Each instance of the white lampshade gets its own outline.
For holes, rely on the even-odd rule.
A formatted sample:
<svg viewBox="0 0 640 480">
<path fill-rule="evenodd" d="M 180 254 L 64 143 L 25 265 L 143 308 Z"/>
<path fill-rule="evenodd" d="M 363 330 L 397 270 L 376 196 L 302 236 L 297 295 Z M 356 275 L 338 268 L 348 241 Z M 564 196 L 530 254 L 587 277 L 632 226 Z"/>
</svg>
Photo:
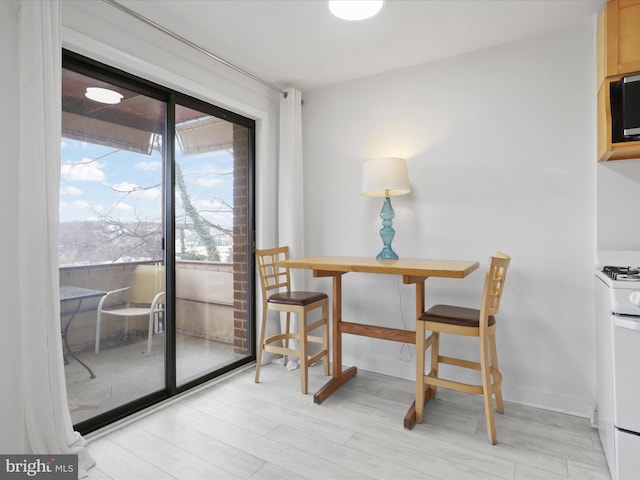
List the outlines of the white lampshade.
<svg viewBox="0 0 640 480">
<path fill-rule="evenodd" d="M 410 193 L 411 190 L 405 158 L 380 158 L 367 160 L 363 163 L 362 196 L 375 197 L 396 196 Z"/>
</svg>

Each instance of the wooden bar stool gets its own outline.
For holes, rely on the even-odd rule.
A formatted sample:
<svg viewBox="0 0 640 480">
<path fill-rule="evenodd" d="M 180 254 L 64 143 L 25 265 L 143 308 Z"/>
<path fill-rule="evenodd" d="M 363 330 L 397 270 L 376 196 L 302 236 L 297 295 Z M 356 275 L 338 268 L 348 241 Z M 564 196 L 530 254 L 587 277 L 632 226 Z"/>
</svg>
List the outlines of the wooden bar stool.
<svg viewBox="0 0 640 480">
<path fill-rule="evenodd" d="M 279 267 L 278 262 L 289 259 L 289 247 L 279 247 L 279 248 L 256 250 L 256 256 L 262 292 L 262 320 L 255 377 L 255 383 L 259 382 L 263 351 L 281 354 L 285 360 L 287 356 L 299 357 L 300 365 L 301 383 L 302 393 L 306 394 L 308 390 L 308 367 L 322 358 L 324 363 L 324 374 L 329 376 L 329 347 L 328 320 L 329 304 L 327 294 L 320 292 L 292 291 L 289 268 Z M 269 310 L 286 313 L 285 331 L 265 338 L 266 323 Z M 322 345 L 322 350 L 312 355 L 308 352 L 308 343 L 317 343 Z M 290 331 L 292 312 L 297 316 L 298 324 L 298 334 Z M 308 319 L 309 313 L 321 308 L 321 318 L 310 323 Z M 322 326 L 322 336 L 314 336 L 309 334 Z M 289 340 L 297 340 L 297 348 L 289 347 Z M 272 344 L 277 342 L 282 342 L 282 346 Z"/>
<path fill-rule="evenodd" d="M 438 386 L 467 393 L 483 395 L 488 437 L 492 444 L 496 444 L 496 433 L 493 406 L 493 397 L 495 396 L 497 411 L 502 414 L 504 410 L 501 387 L 502 383 L 502 376 L 499 370 L 495 340 L 496 322 L 495 316 L 498 312 L 508 266 L 511 258 L 503 253 L 498 253 L 490 259 L 485 279 L 484 290 L 480 310 L 450 305 L 434 305 L 418 318 L 416 329 L 416 423 L 422 423 L 425 399 L 425 386 L 429 386 L 428 391 L 431 398 L 435 398 Z M 439 342 L 441 333 L 479 337 L 480 361 L 476 362 L 440 355 Z M 445 364 L 481 371 L 482 385 L 476 385 L 458 382 L 439 377 L 439 364 Z M 425 350 L 431 346 L 431 371 L 425 375 Z M 427 330 L 433 332 L 425 339 Z"/>
</svg>

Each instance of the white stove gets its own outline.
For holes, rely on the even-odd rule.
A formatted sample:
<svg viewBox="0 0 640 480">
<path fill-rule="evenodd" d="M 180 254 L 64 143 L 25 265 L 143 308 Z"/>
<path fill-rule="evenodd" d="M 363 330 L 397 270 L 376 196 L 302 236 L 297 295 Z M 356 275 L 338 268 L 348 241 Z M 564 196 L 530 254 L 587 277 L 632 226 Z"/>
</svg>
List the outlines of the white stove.
<svg viewBox="0 0 640 480">
<path fill-rule="evenodd" d="M 640 283 L 640 252 L 600 252 L 599 265 L 595 271 L 596 335 L 598 406 L 598 421 L 599 435 L 613 480 L 640 480 L 640 410 L 636 401 L 640 395 Z"/>
<path fill-rule="evenodd" d="M 640 273 L 625 273 L 628 271 L 640 271 L 639 269 L 627 267 L 604 266 L 601 270 L 596 270 L 596 276 L 609 288 L 610 304 L 609 310 L 613 313 L 623 315 L 631 315 L 640 316 Z"/>
</svg>

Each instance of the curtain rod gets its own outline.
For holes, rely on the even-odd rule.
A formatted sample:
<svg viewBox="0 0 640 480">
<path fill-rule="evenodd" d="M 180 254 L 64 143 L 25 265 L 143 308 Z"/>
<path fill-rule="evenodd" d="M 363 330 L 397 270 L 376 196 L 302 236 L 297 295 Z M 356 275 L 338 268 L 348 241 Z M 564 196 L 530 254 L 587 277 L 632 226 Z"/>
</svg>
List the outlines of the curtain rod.
<svg viewBox="0 0 640 480">
<path fill-rule="evenodd" d="M 105 2 L 119 9 L 125 13 L 168 35 L 177 40 L 185 44 L 211 58 L 242 74 L 251 78 L 256 81 L 281 94 L 286 98 L 288 93 L 283 90 L 255 75 L 229 62 L 181 36 L 166 28 L 158 24 L 138 13 L 113 0 L 102 0 Z"/>
</svg>

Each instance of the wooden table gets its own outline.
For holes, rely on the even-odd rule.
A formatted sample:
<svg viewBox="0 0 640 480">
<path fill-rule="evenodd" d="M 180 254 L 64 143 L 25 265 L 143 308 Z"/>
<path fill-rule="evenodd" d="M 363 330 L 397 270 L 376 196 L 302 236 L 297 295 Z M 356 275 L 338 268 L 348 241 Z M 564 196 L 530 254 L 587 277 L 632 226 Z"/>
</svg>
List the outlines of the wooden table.
<svg viewBox="0 0 640 480">
<path fill-rule="evenodd" d="M 364 257 L 328 256 L 315 256 L 278 262 L 284 267 L 313 270 L 314 277 L 332 277 L 332 292 L 333 296 L 332 313 L 333 334 L 332 339 L 333 369 L 332 379 L 314 394 L 314 402 L 320 404 L 342 385 L 357 374 L 357 367 L 353 366 L 342 371 L 342 344 L 341 337 L 343 333 L 351 334 L 406 343 L 415 344 L 415 331 L 355 323 L 342 321 L 342 275 L 349 272 L 402 275 L 404 284 L 415 284 L 415 305 L 416 319 L 425 312 L 425 280 L 430 277 L 462 278 L 479 268 L 479 262 L 473 261 L 414 259 L 382 260 Z M 415 401 L 405 416 L 404 423 L 405 428 L 412 428 L 415 424 Z"/>
</svg>

